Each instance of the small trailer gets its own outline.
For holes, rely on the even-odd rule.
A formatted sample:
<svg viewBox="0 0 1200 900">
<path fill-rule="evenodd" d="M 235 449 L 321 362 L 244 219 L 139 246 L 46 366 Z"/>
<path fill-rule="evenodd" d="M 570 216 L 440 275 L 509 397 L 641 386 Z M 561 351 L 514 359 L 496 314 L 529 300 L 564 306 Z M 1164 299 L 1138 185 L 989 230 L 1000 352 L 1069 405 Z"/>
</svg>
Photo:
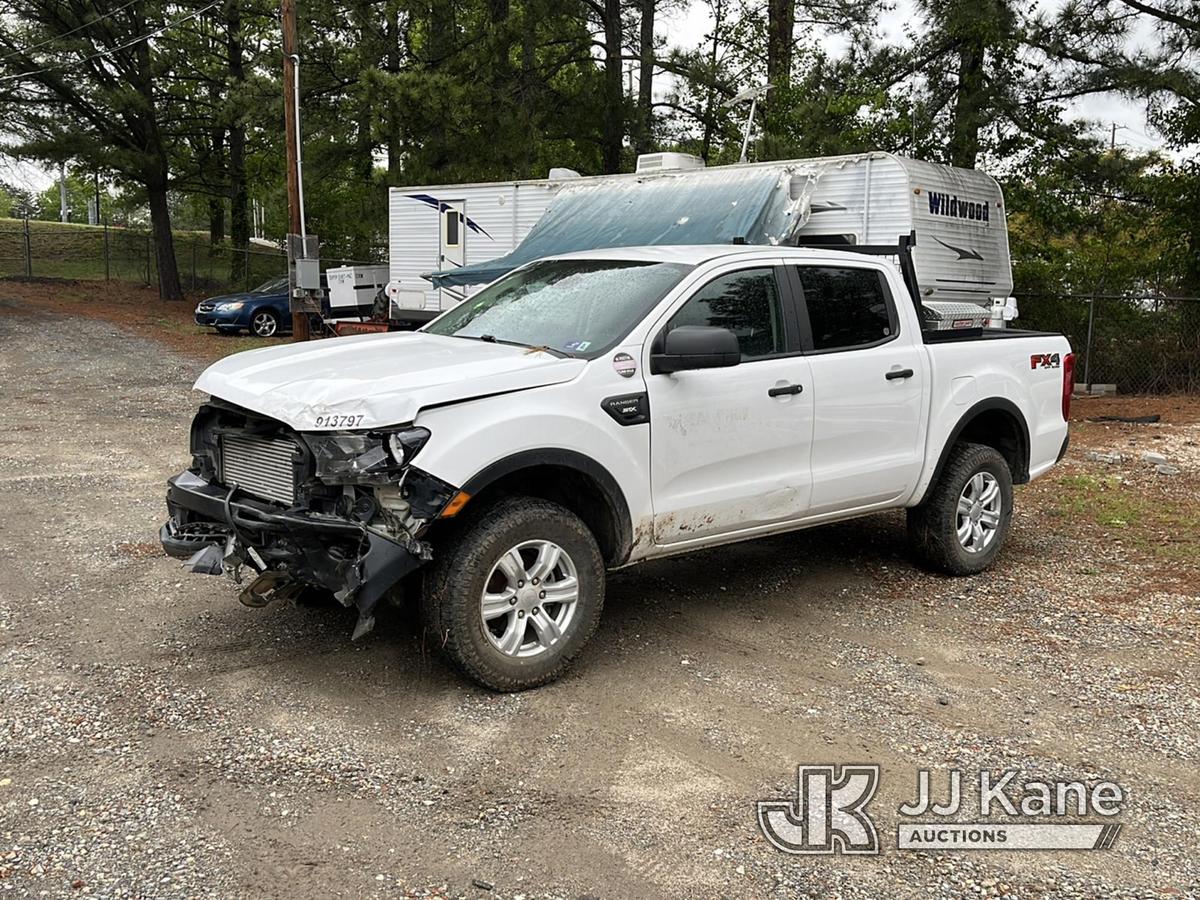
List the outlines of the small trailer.
<svg viewBox="0 0 1200 900">
<path fill-rule="evenodd" d="M 326 319 L 330 321 L 350 320 L 354 321 L 372 316 L 377 294 L 388 283 L 389 269 L 384 265 L 353 265 L 329 268 L 325 272 L 328 288 Z"/>
<path fill-rule="evenodd" d="M 539 257 L 585 249 L 642 245 L 734 243 L 856 248 L 908 246 L 913 280 L 928 328 L 932 330 L 1002 324 L 1015 316 L 1005 210 L 1000 186 L 986 173 L 915 160 L 888 153 L 873 153 L 704 168 L 703 161 L 685 154 L 650 154 L 639 157 L 636 173 L 583 177 L 567 170 L 552 170 L 549 179 L 389 189 L 389 221 L 391 319 L 416 323 L 429 320 L 509 270 Z"/>
</svg>

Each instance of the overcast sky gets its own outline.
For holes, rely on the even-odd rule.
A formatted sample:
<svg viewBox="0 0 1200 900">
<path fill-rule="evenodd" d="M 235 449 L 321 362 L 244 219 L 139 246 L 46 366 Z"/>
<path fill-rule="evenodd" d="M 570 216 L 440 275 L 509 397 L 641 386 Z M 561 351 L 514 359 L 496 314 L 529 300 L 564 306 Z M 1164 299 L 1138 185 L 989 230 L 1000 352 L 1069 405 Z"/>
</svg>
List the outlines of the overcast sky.
<svg viewBox="0 0 1200 900">
<path fill-rule="evenodd" d="M 1131 101 L 1117 95 L 1106 94 L 1084 97 L 1068 107 L 1068 117 L 1086 119 L 1096 123 L 1093 133 L 1110 137 L 1112 122 L 1117 124 L 1116 140 L 1118 145 L 1138 150 L 1162 148 L 1163 140 L 1146 124 L 1146 108 L 1144 103 Z M 672 36 L 671 45 L 687 48 L 698 46 L 711 31 L 712 21 L 705 4 L 693 3 L 688 6 L 665 14 L 658 31 Z M 914 3 L 909 0 L 893 0 L 894 9 L 881 17 L 879 40 L 900 44 L 905 40 L 904 25 L 917 19 Z M 835 53 L 847 46 L 842 36 L 826 37 L 828 51 Z M 1155 39 L 1148 24 L 1135 36 L 1138 43 L 1149 43 Z M 1062 5 L 1063 0 L 1039 0 L 1038 6 L 1049 13 Z"/>
<path fill-rule="evenodd" d="M 1068 111 L 1070 117 L 1094 121 L 1094 134 L 1109 137 L 1112 122 L 1117 124 L 1116 141 L 1120 145 L 1139 150 L 1162 148 L 1162 139 L 1146 124 L 1145 103 L 1131 101 L 1116 95 L 1093 95 L 1072 104 Z M 712 25 L 706 4 L 694 3 L 662 15 L 657 33 L 669 35 L 671 46 L 691 48 L 701 44 Z M 53 182 L 56 175 L 38 166 L 19 162 L 0 156 L 0 179 L 40 191 Z M 912 0 L 894 0 L 895 8 L 883 16 L 880 23 L 880 39 L 899 43 L 904 40 L 904 24 L 915 18 Z M 835 52 L 846 45 L 841 36 L 826 37 L 829 51 Z M 1062 0 L 1040 0 L 1039 5 L 1048 11 L 1062 4 Z M 1136 39 L 1147 42 L 1154 39 L 1148 26 Z"/>
</svg>

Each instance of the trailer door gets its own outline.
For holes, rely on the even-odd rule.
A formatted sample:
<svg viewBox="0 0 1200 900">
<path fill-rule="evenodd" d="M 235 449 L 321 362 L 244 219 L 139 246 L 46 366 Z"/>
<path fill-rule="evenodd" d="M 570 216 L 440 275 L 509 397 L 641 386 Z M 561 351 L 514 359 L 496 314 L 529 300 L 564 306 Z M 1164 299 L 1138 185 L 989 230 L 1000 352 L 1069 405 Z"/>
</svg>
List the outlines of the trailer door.
<svg viewBox="0 0 1200 900">
<path fill-rule="evenodd" d="M 442 201 L 439 206 L 440 218 L 440 270 L 462 267 L 466 263 L 465 252 L 466 230 L 465 201 L 456 200 L 454 201 Z"/>
</svg>

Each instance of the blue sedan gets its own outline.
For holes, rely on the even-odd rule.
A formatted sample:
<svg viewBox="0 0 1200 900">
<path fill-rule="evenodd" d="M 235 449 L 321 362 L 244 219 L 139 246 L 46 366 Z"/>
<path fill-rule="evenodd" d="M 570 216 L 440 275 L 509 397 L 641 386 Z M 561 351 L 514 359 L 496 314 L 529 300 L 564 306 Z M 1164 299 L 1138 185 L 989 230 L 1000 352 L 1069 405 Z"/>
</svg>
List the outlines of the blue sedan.
<svg viewBox="0 0 1200 900">
<path fill-rule="evenodd" d="M 249 292 L 222 296 L 205 299 L 196 308 L 194 319 L 198 325 L 215 327 L 220 332 L 230 334 L 245 330 L 259 337 L 270 337 L 291 332 L 291 316 L 288 294 L 288 276 L 282 276 L 266 282 Z"/>
</svg>

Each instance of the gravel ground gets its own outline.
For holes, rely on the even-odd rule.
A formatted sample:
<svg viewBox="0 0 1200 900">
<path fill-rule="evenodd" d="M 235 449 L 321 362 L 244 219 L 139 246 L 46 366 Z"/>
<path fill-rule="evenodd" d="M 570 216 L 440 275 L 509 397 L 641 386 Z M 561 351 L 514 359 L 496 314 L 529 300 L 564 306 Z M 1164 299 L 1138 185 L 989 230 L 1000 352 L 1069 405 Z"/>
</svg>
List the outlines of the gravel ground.
<svg viewBox="0 0 1200 900">
<path fill-rule="evenodd" d="M 902 516 L 888 515 L 637 567 L 612 576 L 604 622 L 588 652 L 562 682 L 519 696 L 493 696 L 461 680 L 423 640 L 410 612 L 394 611 L 364 643 L 349 643 L 352 617 L 340 610 L 285 606 L 245 610 L 225 580 L 186 575 L 156 548 L 165 478 L 186 464 L 187 426 L 197 399 L 188 388 L 201 363 L 108 323 L 58 315 L 0 298 L 0 896 L 707 897 L 992 897 L 1200 896 L 1200 834 L 1197 500 L 1200 483 L 1196 415 L 1153 426 L 1082 424 L 1064 466 L 1019 493 L 1013 535 L 993 572 L 960 581 L 918 572 L 905 557 Z M 1097 853 L 919 853 L 894 850 L 897 805 L 912 798 L 917 768 L 930 768 L 939 787 L 952 766 L 1119 782 L 1131 792 L 1115 848 Z M 769 847 L 755 825 L 754 800 L 792 795 L 797 763 L 879 762 L 882 785 L 871 807 L 884 840 L 881 857 L 789 857 Z M 1141 455 L 1161 451 L 1180 472 L 1163 476 Z"/>
</svg>

